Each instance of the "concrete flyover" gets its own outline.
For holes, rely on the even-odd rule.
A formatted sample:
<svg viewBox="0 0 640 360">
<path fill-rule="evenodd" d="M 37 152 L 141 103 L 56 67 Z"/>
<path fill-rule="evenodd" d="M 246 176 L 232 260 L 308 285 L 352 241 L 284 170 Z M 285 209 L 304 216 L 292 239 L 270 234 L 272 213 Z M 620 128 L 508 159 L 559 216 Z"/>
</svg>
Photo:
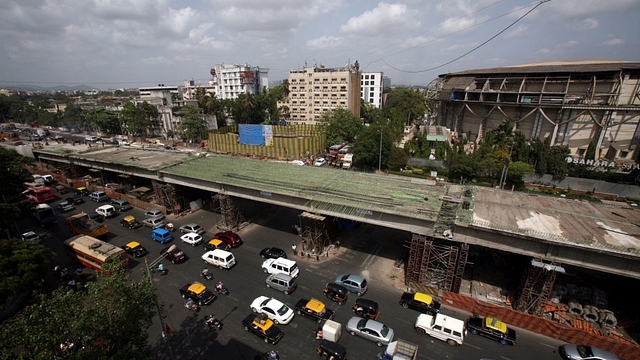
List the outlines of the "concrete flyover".
<svg viewBox="0 0 640 360">
<path fill-rule="evenodd" d="M 111 147 L 84 149 L 77 146 L 72 149 L 48 148 L 32 151 L 39 161 L 76 166 L 134 176 L 297 209 L 304 211 L 343 218 L 406 231 L 411 233 L 442 238 L 442 234 L 434 234 L 434 227 L 441 219 L 440 213 L 444 203 L 467 203 L 458 207 L 454 215 L 455 227 L 450 241 L 466 243 L 632 278 L 640 279 L 640 211 L 625 204 L 597 204 L 548 196 L 538 196 L 489 188 L 467 187 L 415 178 L 348 171 L 324 167 L 297 166 L 286 163 L 221 155 L 203 154 L 124 147 Z"/>
</svg>

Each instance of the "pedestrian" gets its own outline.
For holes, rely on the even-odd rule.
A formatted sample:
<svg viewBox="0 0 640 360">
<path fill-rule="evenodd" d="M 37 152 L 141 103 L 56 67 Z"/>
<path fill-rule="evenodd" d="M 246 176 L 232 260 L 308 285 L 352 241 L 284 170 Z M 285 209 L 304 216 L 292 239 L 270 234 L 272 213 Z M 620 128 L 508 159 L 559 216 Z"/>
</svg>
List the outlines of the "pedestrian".
<svg viewBox="0 0 640 360">
<path fill-rule="evenodd" d="M 295 243 L 292 244 L 292 249 L 295 257 L 296 255 L 297 257 L 297 247 Z"/>
</svg>

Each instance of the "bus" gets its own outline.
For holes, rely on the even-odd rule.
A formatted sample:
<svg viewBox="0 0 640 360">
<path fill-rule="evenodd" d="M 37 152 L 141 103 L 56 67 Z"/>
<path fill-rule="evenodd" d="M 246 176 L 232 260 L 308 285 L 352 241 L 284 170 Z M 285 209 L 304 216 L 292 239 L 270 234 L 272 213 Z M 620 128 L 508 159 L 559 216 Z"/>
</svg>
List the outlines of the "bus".
<svg viewBox="0 0 640 360">
<path fill-rule="evenodd" d="M 44 203 L 55 200 L 55 196 L 51 188 L 44 186 L 29 186 L 25 192 L 26 198 L 38 204 Z"/>
<path fill-rule="evenodd" d="M 64 241 L 65 250 L 69 256 L 77 261 L 84 266 L 91 268 L 99 272 L 104 264 L 116 260 L 122 262 L 122 268 L 128 267 L 128 258 L 125 250 L 112 244 L 108 243 L 87 235 L 78 235 Z"/>
</svg>

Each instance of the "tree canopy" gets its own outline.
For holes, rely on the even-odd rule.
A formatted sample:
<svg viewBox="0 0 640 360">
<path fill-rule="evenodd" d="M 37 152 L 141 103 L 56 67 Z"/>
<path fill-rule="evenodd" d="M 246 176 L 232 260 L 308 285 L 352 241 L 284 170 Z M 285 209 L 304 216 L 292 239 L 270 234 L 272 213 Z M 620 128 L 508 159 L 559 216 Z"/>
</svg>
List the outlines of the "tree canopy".
<svg viewBox="0 0 640 360">
<path fill-rule="evenodd" d="M 46 270 L 46 265 L 55 258 L 55 254 L 49 249 L 41 244 L 14 239 L 0 241 L 0 252 L 2 256 L 0 259 L 0 305 L 4 307 L 8 303 L 13 300 L 20 294 L 31 290 L 40 281 L 42 272 Z"/>
<path fill-rule="evenodd" d="M 200 142 L 202 135 L 206 130 L 206 123 L 202 109 L 192 105 L 186 105 L 179 110 L 178 114 L 181 118 L 180 124 L 178 130 L 180 135 L 183 140 L 193 142 Z"/>
<path fill-rule="evenodd" d="M 75 292 L 63 287 L 48 295 L 41 295 L 39 303 L 27 307 L 9 322 L 5 322 L 0 329 L 0 359 L 11 359 L 48 360 L 62 357 L 70 359 L 151 359 L 147 329 L 151 326 L 155 308 L 156 296 L 146 274 L 142 274 L 140 281 L 132 280 L 127 270 L 120 269 L 115 264 L 98 274 L 95 282 L 88 282 L 85 290 Z M 59 345 L 68 339 L 79 345 L 75 351 L 63 353 Z"/>
</svg>

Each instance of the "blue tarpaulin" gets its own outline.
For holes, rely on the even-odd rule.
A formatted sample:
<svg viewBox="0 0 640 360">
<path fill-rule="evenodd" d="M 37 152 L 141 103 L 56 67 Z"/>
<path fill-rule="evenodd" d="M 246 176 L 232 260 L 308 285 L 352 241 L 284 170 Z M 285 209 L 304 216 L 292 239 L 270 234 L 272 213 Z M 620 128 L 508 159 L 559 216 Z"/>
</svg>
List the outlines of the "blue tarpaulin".
<svg viewBox="0 0 640 360">
<path fill-rule="evenodd" d="M 240 144 L 245 145 L 254 145 L 265 146 L 265 141 L 263 135 L 262 125 L 248 124 L 238 124 Z"/>
</svg>

